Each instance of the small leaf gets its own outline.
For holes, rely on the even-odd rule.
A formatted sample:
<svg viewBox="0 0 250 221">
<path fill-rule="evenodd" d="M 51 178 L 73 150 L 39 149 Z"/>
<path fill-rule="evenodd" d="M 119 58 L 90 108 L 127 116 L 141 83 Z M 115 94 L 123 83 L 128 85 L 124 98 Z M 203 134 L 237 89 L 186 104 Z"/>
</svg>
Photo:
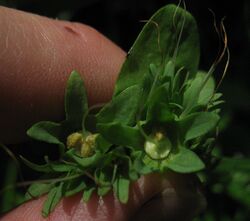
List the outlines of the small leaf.
<svg viewBox="0 0 250 221">
<path fill-rule="evenodd" d="M 96 188 L 94 187 L 88 187 L 88 188 L 84 190 L 83 197 L 83 201 L 86 203 L 89 201 L 92 195 Z"/>
<path fill-rule="evenodd" d="M 80 130 L 82 129 L 83 119 L 86 114 L 87 114 L 88 108 L 88 104 L 86 92 L 84 85 L 84 83 L 80 75 L 75 71 L 74 70 L 71 74 L 67 83 L 67 85 L 65 97 L 65 104 L 66 120 L 70 125 L 72 130 Z"/>
<path fill-rule="evenodd" d="M 100 169 L 101 168 L 96 169 L 95 174 L 95 181 L 102 186 L 106 186 L 111 185 L 112 180 L 113 168 L 108 165 L 109 167 L 104 168 Z"/>
<path fill-rule="evenodd" d="M 133 147 L 137 149 L 142 147 L 144 139 L 139 130 L 138 128 L 132 127 L 127 126 L 120 123 L 110 123 L 108 124 L 98 124 L 97 127 L 99 131 L 104 137 L 106 139 L 113 144 L 125 146 Z"/>
<path fill-rule="evenodd" d="M 197 105 L 198 105 L 198 101 L 200 92 L 202 87 L 202 85 L 204 82 L 203 78 L 199 75 L 197 75 L 194 79 L 190 80 L 190 85 L 189 85 L 184 93 L 183 98 L 183 104 L 184 110 L 181 116 L 184 116 L 188 114 L 192 109 L 193 108 Z"/>
<path fill-rule="evenodd" d="M 141 111 L 145 105 L 148 99 L 148 98 L 152 92 L 152 87 L 154 83 L 156 76 L 154 76 L 158 73 L 154 73 L 156 68 L 153 64 L 151 64 L 151 69 L 154 69 L 144 74 L 141 84 L 139 85 L 142 89 L 142 93 L 140 97 L 139 104 L 140 110 L 138 111 Z M 153 67 L 152 66 L 153 65 Z"/>
<path fill-rule="evenodd" d="M 163 78 L 165 76 L 167 76 L 171 79 L 173 80 L 174 75 L 175 71 L 175 66 L 172 60 L 169 60 L 166 64 L 164 68 Z"/>
<path fill-rule="evenodd" d="M 49 192 L 54 186 L 54 184 L 52 183 L 46 184 L 48 183 L 33 183 L 28 189 L 25 195 L 25 199 L 27 200 L 31 200 L 30 199 L 39 197 Z"/>
<path fill-rule="evenodd" d="M 62 198 L 63 196 L 63 183 L 62 181 L 59 185 L 59 186 L 54 187 L 50 190 L 46 200 L 44 203 L 42 213 L 43 217 L 47 217 L 54 209 Z"/>
<path fill-rule="evenodd" d="M 117 177 L 114 183 L 113 187 L 117 197 L 121 203 L 125 203 L 124 204 L 128 202 L 129 192 L 129 188 L 130 180 L 120 175 L 120 176 Z"/>
<path fill-rule="evenodd" d="M 208 103 L 211 99 L 214 94 L 215 86 L 215 82 L 212 76 L 207 80 L 207 81 L 204 86 L 201 90 L 199 94 L 198 100 L 198 104 L 201 105 L 207 105 Z M 197 74 L 199 76 L 204 80 L 207 78 L 207 73 L 199 71 Z"/>
<path fill-rule="evenodd" d="M 113 167 L 110 165 L 106 166 L 108 167 L 101 168 L 97 168 L 95 172 L 95 180 L 97 184 L 98 182 L 99 187 L 110 187 L 111 185 L 113 174 Z"/>
<path fill-rule="evenodd" d="M 141 92 L 139 86 L 135 85 L 128 88 L 121 92 L 117 97 L 113 97 L 112 101 L 103 107 L 103 108 L 97 115 L 97 123 L 107 123 L 116 122 L 120 123 L 124 125 L 129 125 L 134 124 L 135 120 L 135 117 L 138 110 L 138 105 L 140 97 Z"/>
<path fill-rule="evenodd" d="M 84 168 L 93 167 L 97 165 L 99 162 L 100 164 L 101 159 L 103 155 L 99 152 L 96 152 L 93 156 L 89 157 L 81 157 L 75 154 L 73 149 L 71 152 L 71 150 L 66 153 L 66 156 L 72 159 L 78 164 L 82 167 Z"/>
<path fill-rule="evenodd" d="M 43 121 L 35 124 L 27 131 L 28 136 L 29 136 L 37 140 L 45 142 L 59 145 L 60 151 L 62 155 L 63 153 L 65 148 L 64 144 L 60 141 L 60 138 L 62 133 L 62 129 L 61 124 L 47 121 Z"/>
<path fill-rule="evenodd" d="M 183 68 L 178 69 L 176 73 L 174 74 L 171 87 L 172 89 L 172 95 L 173 97 L 176 93 L 179 98 L 180 96 L 181 88 L 184 87 L 186 86 L 184 85 L 188 82 L 187 80 L 189 76 L 188 72 L 186 72 L 186 70 L 182 67 Z"/>
<path fill-rule="evenodd" d="M 208 105 L 208 109 L 211 110 L 211 108 L 215 109 L 216 106 L 221 104 L 224 103 L 225 103 L 225 101 L 219 98 L 223 97 L 222 96 L 222 94 L 220 93 L 215 93 L 212 97 L 212 98 Z"/>
<path fill-rule="evenodd" d="M 73 170 L 76 170 L 77 168 L 78 167 L 68 164 L 64 164 L 55 162 L 51 162 L 49 165 L 53 171 L 58 172 L 69 172 Z"/>
<path fill-rule="evenodd" d="M 2 172 L 1 184 L 1 188 L 4 188 L 0 190 L 0 213 L 8 212 L 11 209 L 17 206 L 20 202 L 20 201 L 18 202 L 17 203 L 18 195 L 16 188 L 7 189 L 9 188 L 7 187 L 15 187 L 17 182 L 19 165 L 17 168 L 16 162 L 15 164 L 12 160 L 7 160 L 6 158 L 2 158 L 2 159 L 6 167 L 4 167 L 4 171 L 2 168 L 1 174 Z M 22 202 L 25 200 L 23 199 L 21 201 Z M 2 145 L 0 143 L 0 146 L 4 146 Z"/>
<path fill-rule="evenodd" d="M 47 121 L 41 121 L 43 122 L 39 122 L 32 126 L 27 132 L 28 135 L 33 138 L 37 140 L 43 141 L 48 143 L 59 144 L 60 142 L 59 140 L 61 132 L 61 125 L 58 123 L 51 122 Z"/>
<path fill-rule="evenodd" d="M 190 173 L 199 171 L 203 169 L 204 169 L 205 165 L 204 164 L 198 156 L 192 151 L 185 148 L 180 148 L 178 152 L 175 154 L 171 154 L 169 158 L 164 164 L 170 169 L 176 172 L 183 173 Z"/>
<path fill-rule="evenodd" d="M 159 111 L 159 106 L 163 104 L 164 106 L 162 112 L 167 112 L 165 111 L 169 112 L 169 107 L 168 109 L 167 103 L 169 102 L 168 97 L 169 83 L 166 83 L 156 88 L 152 95 L 149 99 L 148 102 L 147 119 L 148 120 L 153 120 L 158 118 L 158 114 L 160 114 L 156 112 L 160 112 L 162 111 Z"/>
<path fill-rule="evenodd" d="M 97 190 L 97 192 L 98 196 L 104 196 L 111 190 L 111 186 L 99 186 Z"/>
<path fill-rule="evenodd" d="M 139 179 L 140 176 L 138 172 L 132 167 L 131 167 L 128 172 L 128 176 L 131 181 L 135 181 Z"/>
<path fill-rule="evenodd" d="M 213 112 L 201 112 L 199 113 L 190 115 L 190 116 L 180 122 L 181 127 L 183 127 L 185 131 L 184 141 L 186 142 L 187 141 L 206 134 L 216 127 L 217 124 L 220 118 L 219 118 L 218 114 L 217 114 Z"/>
<path fill-rule="evenodd" d="M 159 103 L 152 107 L 148 115 L 148 120 L 155 120 L 157 122 L 164 123 L 168 123 L 174 121 L 175 117 L 175 116 L 171 110 L 170 111 L 169 105 L 168 105 L 165 103 Z"/>
<path fill-rule="evenodd" d="M 212 98 L 211 101 L 216 101 L 220 99 L 223 95 L 222 93 L 215 93 Z"/>
<path fill-rule="evenodd" d="M 83 180 L 76 179 L 68 181 L 67 185 L 65 185 L 65 191 L 64 196 L 67 197 L 74 195 L 77 193 L 81 192 L 83 190 L 87 187 L 86 183 Z"/>
</svg>

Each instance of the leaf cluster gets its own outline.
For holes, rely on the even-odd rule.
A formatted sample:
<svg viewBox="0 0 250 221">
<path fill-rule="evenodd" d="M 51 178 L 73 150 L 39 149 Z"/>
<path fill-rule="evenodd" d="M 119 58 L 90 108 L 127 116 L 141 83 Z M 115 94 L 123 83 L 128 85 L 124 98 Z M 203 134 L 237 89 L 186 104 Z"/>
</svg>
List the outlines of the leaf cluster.
<svg viewBox="0 0 250 221">
<path fill-rule="evenodd" d="M 94 191 L 101 197 L 113 190 L 120 202 L 124 203 L 128 201 L 130 183 L 143 175 L 155 172 L 162 173 L 170 170 L 180 173 L 193 173 L 205 169 L 205 164 L 210 162 L 216 127 L 220 118 L 217 105 L 221 103 L 221 94 L 215 93 L 215 82 L 211 76 L 198 70 L 199 56 L 199 38 L 195 20 L 187 11 L 173 5 L 168 5 L 157 11 L 146 24 L 129 52 L 116 84 L 114 94 L 111 101 L 103 106 L 97 113 L 88 104 L 84 84 L 79 74 L 75 71 L 70 75 L 67 85 L 65 96 L 65 107 L 66 119 L 59 123 L 45 121 L 37 123 L 28 130 L 27 134 L 34 139 L 57 145 L 60 151 L 60 158 L 56 161 L 51 161 L 45 156 L 45 165 L 37 165 L 22 157 L 24 163 L 35 170 L 43 173 L 43 179 L 31 185 L 26 194 L 27 199 L 49 193 L 43 208 L 43 214 L 46 218 L 53 210 L 62 197 L 66 197 L 83 191 L 83 200 L 87 202 Z"/>
</svg>

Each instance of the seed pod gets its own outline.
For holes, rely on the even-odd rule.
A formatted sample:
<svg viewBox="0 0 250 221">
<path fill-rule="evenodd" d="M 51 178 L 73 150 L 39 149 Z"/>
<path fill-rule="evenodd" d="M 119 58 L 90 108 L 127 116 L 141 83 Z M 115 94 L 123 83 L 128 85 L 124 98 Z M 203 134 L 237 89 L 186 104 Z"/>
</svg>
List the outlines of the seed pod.
<svg viewBox="0 0 250 221">
<path fill-rule="evenodd" d="M 96 142 L 96 140 L 97 134 L 92 134 L 88 135 L 81 146 L 81 148 L 80 153 L 82 157 L 89 157 L 93 155 L 94 153 Z"/>
<path fill-rule="evenodd" d="M 152 139 L 145 141 L 144 146 L 145 151 L 148 155 L 150 158 L 158 160 L 166 158 L 169 154 L 172 148 L 172 145 L 170 141 L 163 132 L 157 132 L 152 136 L 151 137 Z"/>
<path fill-rule="evenodd" d="M 77 132 L 70 134 L 67 138 L 67 148 L 70 148 L 68 149 L 73 148 L 80 149 L 83 142 L 83 137 L 81 133 Z"/>
<path fill-rule="evenodd" d="M 82 133 L 78 132 L 77 132 L 70 134 L 67 138 L 67 148 L 75 148 L 80 154 L 80 156 L 85 157 L 89 157 L 93 155 L 95 150 L 96 140 L 97 134 L 90 134 L 85 137 L 83 137 Z"/>
</svg>

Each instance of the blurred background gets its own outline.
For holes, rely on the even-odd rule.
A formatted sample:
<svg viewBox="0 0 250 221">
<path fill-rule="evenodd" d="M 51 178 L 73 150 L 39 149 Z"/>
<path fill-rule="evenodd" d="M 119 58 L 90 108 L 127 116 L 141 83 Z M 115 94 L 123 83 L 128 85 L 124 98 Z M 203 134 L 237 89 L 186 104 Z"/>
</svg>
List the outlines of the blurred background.
<svg viewBox="0 0 250 221">
<path fill-rule="evenodd" d="M 225 103 L 222 108 L 222 115 L 221 130 L 215 154 L 224 158 L 213 171 L 203 178 L 205 182 L 205 189 L 208 202 L 208 208 L 201 216 L 196 218 L 195 221 L 245 221 L 250 220 L 250 108 L 250 0 L 227 1 L 205 0 L 201 1 L 193 0 L 186 0 L 186 6 L 196 19 L 199 27 L 201 46 L 201 59 L 200 68 L 205 70 L 209 68 L 217 54 L 219 42 L 213 26 L 213 17 L 209 9 L 213 10 L 218 22 L 225 16 L 225 26 L 227 31 L 231 56 L 229 69 L 220 89 L 224 94 Z M 81 22 L 92 26 L 105 35 L 126 51 L 128 51 L 144 24 L 138 21 L 147 19 L 158 9 L 162 6 L 169 3 L 178 3 L 178 1 L 158 0 L 146 0 L 142 1 L 128 0 L 124 1 L 120 0 L 113 1 L 109 0 L 26 0 L 0 0 L 0 5 L 18 9 L 54 18 Z M 0 188 L 17 182 L 17 172 L 15 165 L 6 152 L 0 149 Z M 53 158 L 53 148 L 48 147 L 32 149 L 32 142 L 8 147 L 16 154 L 21 154 L 29 158 L 41 160 L 43 155 L 49 153 Z M 22 195 L 24 189 L 15 190 L 11 189 L 0 195 L 0 214 L 15 206 L 23 200 Z M 26 168 L 23 168 L 25 180 L 35 179 L 38 175 Z M 215 79 L 220 79 L 222 67 L 219 67 L 215 74 Z"/>
</svg>

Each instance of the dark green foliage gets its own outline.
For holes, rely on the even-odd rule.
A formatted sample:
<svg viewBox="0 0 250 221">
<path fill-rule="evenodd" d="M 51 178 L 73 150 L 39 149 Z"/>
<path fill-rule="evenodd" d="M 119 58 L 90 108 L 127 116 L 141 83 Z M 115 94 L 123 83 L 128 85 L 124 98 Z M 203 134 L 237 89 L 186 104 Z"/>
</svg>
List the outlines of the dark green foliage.
<svg viewBox="0 0 250 221">
<path fill-rule="evenodd" d="M 215 136 L 215 130 L 220 117 L 214 109 L 215 103 L 220 101 L 215 98 L 215 86 L 212 78 L 207 79 L 206 74 L 198 72 L 199 54 L 199 38 L 195 20 L 187 11 L 174 5 L 168 5 L 157 11 L 147 23 L 132 47 L 120 73 L 112 100 L 108 103 L 97 113 L 93 113 L 88 109 L 86 93 L 83 82 L 79 74 L 74 71 L 69 78 L 65 95 L 65 105 L 66 119 L 60 123 L 46 122 L 40 122 L 31 127 L 27 132 L 29 136 L 37 140 L 58 145 L 61 154 L 58 161 L 51 161 L 45 157 L 46 164 L 42 165 L 34 164 L 23 158 L 24 163 L 35 170 L 44 173 L 45 177 L 49 178 L 32 185 L 28 191 L 27 199 L 49 193 L 43 208 L 43 216 L 48 216 L 63 197 L 72 195 L 83 191 L 83 199 L 86 203 L 95 191 L 100 198 L 113 189 L 121 203 L 127 203 L 129 199 L 129 189 L 131 182 L 146 174 L 154 172 L 162 173 L 170 170 L 180 173 L 193 173 L 203 170 L 206 162 L 202 160 L 210 157 L 206 143 L 207 139 Z"/>
<path fill-rule="evenodd" d="M 42 196 L 44 194 L 48 193 L 54 186 L 54 184 L 52 183 L 35 183 L 31 185 L 28 189 L 26 194 L 25 195 L 26 200 L 33 199 L 31 198 L 36 198 Z"/>
<path fill-rule="evenodd" d="M 86 116 L 88 109 L 88 104 L 87 97 L 84 85 L 82 80 L 78 73 L 75 71 L 73 71 L 70 76 L 68 83 L 67 88 L 65 95 L 65 109 L 67 126 L 74 131 L 74 130 L 78 130 L 83 127 L 84 129 L 84 117 Z"/>
<path fill-rule="evenodd" d="M 53 187 L 49 192 L 46 200 L 43 207 L 42 215 L 45 217 L 47 217 L 50 213 L 50 212 L 54 210 L 54 209 L 61 199 L 63 195 L 63 187 L 64 183 L 62 182 L 57 186 Z"/>
<path fill-rule="evenodd" d="M 168 5 L 167 7 L 164 7 L 155 13 L 146 24 L 128 53 L 128 57 L 123 66 L 115 88 L 115 94 L 118 94 L 129 86 L 138 84 L 142 81 L 144 74 L 149 73 L 149 64 L 154 64 L 157 66 L 165 66 L 169 60 L 174 59 L 176 69 L 183 67 L 193 75 L 195 75 L 198 67 L 199 59 L 199 41 L 198 32 L 195 20 L 193 18 L 188 12 L 181 9 L 176 10 L 176 6 L 172 5 Z M 181 40 L 179 45 L 176 44 L 182 31 L 183 37 L 186 40 Z M 178 53 L 176 57 L 174 57 L 176 48 L 178 45 Z M 184 26 L 182 26 L 184 22 Z"/>
<path fill-rule="evenodd" d="M 120 201 L 120 202 L 125 203 L 127 203 L 129 195 L 129 187 L 130 181 L 129 179 L 122 176 L 122 175 L 118 175 L 113 185 L 114 190 L 117 196 Z"/>
<path fill-rule="evenodd" d="M 196 154 L 188 149 L 184 148 L 180 148 L 178 153 L 171 155 L 173 156 L 169 159 L 169 163 L 166 166 L 176 172 L 185 173 L 190 173 L 198 171 L 204 169 L 205 165 L 204 164 Z"/>
</svg>

